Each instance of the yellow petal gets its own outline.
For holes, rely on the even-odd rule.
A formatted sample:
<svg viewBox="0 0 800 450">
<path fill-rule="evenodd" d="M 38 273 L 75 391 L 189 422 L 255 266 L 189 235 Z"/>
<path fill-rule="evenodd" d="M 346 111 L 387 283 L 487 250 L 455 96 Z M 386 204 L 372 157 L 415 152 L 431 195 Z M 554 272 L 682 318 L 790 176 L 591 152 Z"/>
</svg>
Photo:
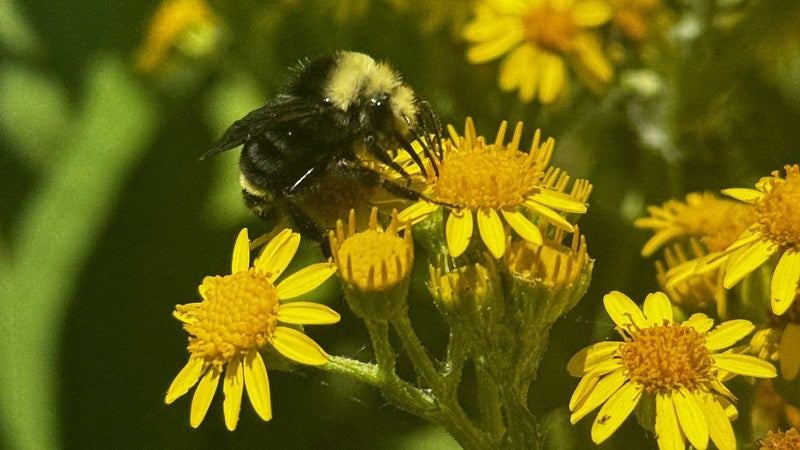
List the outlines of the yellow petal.
<svg viewBox="0 0 800 450">
<path fill-rule="evenodd" d="M 284 323 L 295 324 L 330 324 L 337 323 L 340 319 L 340 315 L 329 307 L 321 304 L 310 302 L 292 302 L 283 304 L 279 306 L 277 316 L 278 320 Z"/>
<path fill-rule="evenodd" d="M 780 258 L 772 276 L 771 287 L 771 300 L 772 312 L 776 315 L 783 315 L 793 303 L 798 293 L 798 284 L 800 281 L 800 251 L 792 250 L 788 250 Z"/>
<path fill-rule="evenodd" d="M 719 450 L 736 450 L 736 439 L 729 419 L 724 409 L 720 403 L 716 401 L 714 395 L 706 393 L 697 396 L 699 402 L 704 413 L 708 427 L 709 435 L 712 441 Z"/>
<path fill-rule="evenodd" d="M 603 300 L 605 308 L 607 312 L 616 325 L 625 328 L 632 323 L 638 328 L 645 328 L 647 323 L 642 312 L 632 300 L 624 294 L 618 291 L 613 291 L 604 296 Z"/>
<path fill-rule="evenodd" d="M 247 271 L 249 267 L 250 250 L 249 246 L 250 242 L 248 236 L 248 230 L 244 227 L 240 232 L 235 243 L 232 257 L 231 272 L 232 274 L 243 271 Z"/>
<path fill-rule="evenodd" d="M 523 44 L 511 52 L 502 62 L 499 71 L 499 78 L 498 80 L 500 88 L 506 91 L 511 91 L 520 86 L 520 96 L 523 100 L 528 101 L 533 97 L 538 76 L 537 66 L 533 63 L 536 53 L 532 46 Z"/>
<path fill-rule="evenodd" d="M 646 242 L 641 251 L 641 255 L 644 257 L 649 257 L 660 248 L 669 242 L 685 234 L 683 230 L 676 228 L 667 228 L 657 232 Z"/>
<path fill-rule="evenodd" d="M 223 404 L 224 416 L 226 426 L 229 431 L 234 431 L 237 425 L 241 408 L 241 402 L 244 384 L 244 377 L 240 358 L 236 357 L 227 364 L 223 381 L 223 388 L 224 400 Z"/>
<path fill-rule="evenodd" d="M 622 368 L 600 378 L 596 385 L 574 406 L 576 407 L 570 417 L 570 422 L 574 424 L 603 403 L 629 380 Z"/>
<path fill-rule="evenodd" d="M 446 239 L 450 255 L 455 258 L 461 255 L 467 248 L 471 239 L 473 231 L 473 220 L 471 211 L 468 209 L 463 209 L 458 211 L 451 211 L 446 223 Z"/>
<path fill-rule="evenodd" d="M 553 103 L 563 91 L 566 83 L 566 67 L 563 59 L 558 55 L 547 52 L 541 55 L 542 65 L 540 68 L 541 74 L 541 79 L 539 85 L 539 98 L 543 104 Z"/>
<path fill-rule="evenodd" d="M 438 205 L 425 201 L 419 201 L 406 208 L 398 214 L 398 221 L 402 223 L 406 223 L 410 222 L 412 225 L 424 220 L 427 216 L 440 208 Z"/>
<path fill-rule="evenodd" d="M 299 246 L 301 236 L 290 229 L 286 228 L 273 238 L 264 248 L 259 256 L 254 263 L 254 267 L 265 273 L 270 281 L 273 281 L 279 277 L 294 257 Z"/>
<path fill-rule="evenodd" d="M 643 312 L 648 325 L 661 325 L 665 320 L 671 323 L 673 322 L 673 315 L 672 306 L 666 295 L 662 292 L 655 292 L 647 295 L 643 305 Z"/>
<path fill-rule="evenodd" d="M 723 189 L 721 192 L 725 195 L 729 196 L 741 201 L 748 203 L 752 203 L 756 200 L 764 196 L 764 194 L 757 190 L 746 188 L 730 188 L 728 189 Z"/>
<path fill-rule="evenodd" d="M 541 233 L 538 227 L 529 220 L 529 219 L 519 212 L 514 210 L 507 210 L 503 209 L 501 212 L 505 220 L 518 235 L 527 241 L 537 245 L 542 245 L 543 242 Z"/>
<path fill-rule="evenodd" d="M 505 251 L 505 241 L 506 237 L 503 225 L 496 211 L 490 208 L 480 208 L 477 213 L 477 222 L 480 236 L 482 240 L 494 257 L 498 259 L 502 257 Z"/>
<path fill-rule="evenodd" d="M 200 380 L 194 394 L 191 405 L 190 416 L 190 424 L 193 428 L 197 428 L 202 422 L 207 412 L 218 385 L 220 375 L 220 371 L 216 369 L 212 366 Z"/>
<path fill-rule="evenodd" d="M 574 231 L 574 226 L 571 224 L 563 217 L 553 210 L 532 200 L 529 199 L 524 202 L 524 206 L 539 215 L 552 224 L 569 232 Z"/>
<path fill-rule="evenodd" d="M 336 272 L 336 265 L 328 262 L 311 265 L 300 270 L 282 280 L 276 287 L 276 293 L 279 299 L 283 300 L 296 297 L 312 291 L 328 279 L 332 275 Z"/>
<path fill-rule="evenodd" d="M 603 24 L 607 22 L 611 19 L 613 12 L 608 2 L 601 0 L 586 0 L 575 3 L 571 10 L 571 15 L 574 22 L 578 25 L 583 28 L 595 27 Z"/>
<path fill-rule="evenodd" d="M 702 313 L 694 313 L 685 321 L 681 325 L 693 327 L 697 332 L 701 333 L 705 333 L 712 329 L 714 324 L 714 320 L 710 318 L 706 315 Z"/>
<path fill-rule="evenodd" d="M 600 379 L 606 375 L 616 371 L 621 371 L 624 369 L 620 359 L 614 358 L 602 362 L 596 365 L 594 369 L 583 375 L 572 395 L 569 404 L 570 411 L 576 409 L 592 392 Z"/>
<path fill-rule="evenodd" d="M 721 370 L 745 376 L 749 376 L 763 378 L 772 378 L 778 375 L 774 366 L 770 363 L 754 356 L 729 353 L 711 354 L 715 367 Z"/>
<path fill-rule="evenodd" d="M 251 350 L 245 357 L 243 365 L 244 384 L 251 404 L 258 415 L 265 421 L 271 420 L 272 416 L 270 386 L 267 371 L 260 353 L 256 350 Z"/>
<path fill-rule="evenodd" d="M 522 41 L 524 28 L 517 26 L 507 29 L 505 33 L 489 40 L 478 43 L 469 48 L 467 52 L 467 58 L 470 63 L 477 64 L 484 63 L 495 59 L 505 54 Z"/>
<path fill-rule="evenodd" d="M 673 403 L 670 397 L 662 394 L 656 394 L 656 418 L 655 429 L 659 450 L 685 450 L 685 446 Z"/>
<path fill-rule="evenodd" d="M 706 335 L 706 347 L 712 351 L 722 350 L 733 345 L 740 340 L 751 333 L 756 328 L 750 321 L 742 319 L 737 319 L 724 322 L 719 325 L 713 330 Z"/>
<path fill-rule="evenodd" d="M 700 405 L 693 394 L 685 388 L 680 388 L 678 392 L 673 393 L 671 397 L 673 402 L 680 427 L 691 444 L 696 448 L 701 449 L 705 449 L 708 444 L 708 426 L 705 420 L 705 416 Z"/>
<path fill-rule="evenodd" d="M 613 341 L 605 341 L 596 343 L 584 348 L 574 355 L 569 361 L 567 365 L 567 370 L 572 376 L 579 377 L 588 372 L 594 370 L 597 365 L 610 360 L 615 353 L 620 349 L 622 343 Z"/>
<path fill-rule="evenodd" d="M 192 388 L 198 381 L 203 374 L 206 368 L 204 358 L 200 357 L 190 357 L 189 361 L 181 370 L 172 382 L 168 389 L 165 400 L 165 404 L 171 404 L 178 398 L 182 396 Z"/>
<path fill-rule="evenodd" d="M 725 269 L 725 275 L 723 284 L 726 289 L 730 289 L 742 279 L 764 263 L 778 248 L 771 243 L 764 241 L 757 241 L 743 248 L 732 254 Z"/>
<path fill-rule="evenodd" d="M 300 363 L 310 365 L 322 365 L 327 363 L 329 359 L 329 355 L 314 341 L 304 334 L 294 329 L 286 327 L 278 326 L 276 328 L 272 343 L 276 350 L 288 358 Z"/>
<path fill-rule="evenodd" d="M 781 374 L 784 379 L 793 380 L 797 375 L 800 368 L 800 351 L 797 350 L 800 348 L 800 325 L 793 323 L 788 323 L 785 328 L 781 336 L 779 348 Z"/>
<path fill-rule="evenodd" d="M 557 191 L 543 189 L 539 192 L 528 197 L 529 199 L 547 207 L 564 212 L 582 214 L 587 212 L 587 207 L 585 203 L 576 200 L 565 193 Z"/>
<path fill-rule="evenodd" d="M 591 429 L 591 436 L 594 443 L 598 444 L 604 441 L 614 433 L 630 414 L 639 401 L 643 391 L 643 386 L 637 383 L 629 383 L 624 385 L 618 390 L 607 400 L 598 413 Z"/>
</svg>

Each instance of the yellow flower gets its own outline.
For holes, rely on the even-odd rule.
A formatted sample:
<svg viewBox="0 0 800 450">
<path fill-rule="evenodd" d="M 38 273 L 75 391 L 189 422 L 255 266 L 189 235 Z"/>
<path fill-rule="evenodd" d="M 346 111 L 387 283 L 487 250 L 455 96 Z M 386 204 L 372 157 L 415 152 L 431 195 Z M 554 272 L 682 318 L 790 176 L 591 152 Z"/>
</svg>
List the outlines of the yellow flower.
<svg viewBox="0 0 800 450">
<path fill-rule="evenodd" d="M 800 279 L 800 215 L 797 210 L 800 203 L 800 165 L 785 166 L 786 178 L 781 178 L 778 171 L 774 171 L 771 177 L 762 178 L 756 185 L 756 189 L 737 188 L 723 190 L 725 194 L 753 205 L 757 216 L 755 224 L 746 231 L 720 255 L 726 261 L 724 283 L 725 288 L 729 289 L 754 270 L 764 264 L 774 255 L 780 256 L 772 275 L 771 288 L 771 307 L 774 314 L 781 315 L 788 310 L 797 296 Z"/>
<path fill-rule="evenodd" d="M 793 427 L 784 432 L 780 431 L 769 431 L 767 437 L 760 441 L 758 449 L 761 450 L 784 450 L 800 448 L 800 433 Z"/>
<path fill-rule="evenodd" d="M 174 379 L 167 392 L 166 403 L 170 404 L 197 385 L 191 404 L 190 425 L 197 428 L 204 418 L 222 376 L 224 399 L 223 407 L 226 427 L 234 431 L 238 421 L 243 390 L 246 386 L 250 401 L 258 415 L 267 422 L 272 417 L 269 385 L 266 368 L 258 350 L 268 343 L 286 357 L 301 364 L 322 365 L 330 358 L 319 345 L 296 328 L 280 325 L 330 324 L 339 322 L 340 316 L 325 305 L 308 302 L 281 303 L 281 301 L 302 295 L 316 288 L 336 271 L 335 266 L 329 263 L 314 264 L 295 273 L 275 284 L 294 256 L 299 245 L 300 235 L 288 229 L 284 230 L 265 246 L 261 254 L 250 268 L 249 242 L 247 230 L 243 229 L 238 236 L 233 252 L 231 275 L 206 277 L 198 289 L 203 301 L 176 306 L 174 314 L 189 334 L 189 361 Z"/>
<path fill-rule="evenodd" d="M 480 64 L 505 56 L 500 68 L 499 85 L 503 90 L 510 91 L 518 89 L 520 98 L 524 101 L 529 101 L 536 97 L 543 103 L 551 103 L 563 94 L 567 86 L 567 64 L 571 65 L 587 86 L 599 93 L 613 76 L 613 69 L 603 53 L 600 39 L 592 29 L 604 24 L 612 18 L 613 11 L 606 2 L 598 0 L 517 0 L 513 1 L 485 0 L 476 4 L 475 19 L 465 27 L 464 38 L 474 44 L 468 49 L 467 58 L 471 63 Z"/>
<path fill-rule="evenodd" d="M 216 35 L 219 29 L 218 19 L 213 12 L 203 0 L 165 0 L 159 7 L 151 21 L 146 38 L 136 56 L 136 66 L 138 70 L 147 73 L 152 73 L 162 65 L 171 51 L 175 48 L 179 48 L 182 52 L 191 56 L 203 55 L 211 52 L 218 39 Z"/>
<path fill-rule="evenodd" d="M 601 407 L 590 432 L 594 443 L 604 442 L 623 422 L 641 400 L 655 401 L 655 431 L 660 449 L 684 449 L 687 441 L 697 449 L 707 449 L 709 437 L 719 449 L 736 449 L 736 442 L 728 416 L 736 413 L 730 401 L 735 397 L 721 382 L 734 374 L 765 378 L 777 376 L 774 367 L 769 363 L 753 356 L 721 351 L 733 345 L 752 331 L 754 326 L 747 320 L 733 320 L 722 323 L 712 330 L 713 320 L 698 312 L 680 324 L 674 322 L 671 304 L 665 294 L 659 292 L 648 295 L 641 310 L 624 294 L 614 291 L 604 297 L 604 306 L 623 338 L 623 342 L 601 342 L 584 348 L 568 362 L 570 375 L 582 377 L 570 401 L 571 422 L 575 423 L 595 409 Z"/>
<path fill-rule="evenodd" d="M 800 354 L 797 350 L 800 346 L 800 302 L 796 302 L 785 314 L 778 316 L 770 313 L 767 327 L 756 332 L 751 339 L 748 352 L 758 355 L 762 359 L 779 362 L 781 374 L 784 379 L 791 380 L 797 377 L 800 367 Z"/>
<path fill-rule="evenodd" d="M 639 218 L 633 223 L 636 227 L 651 230 L 655 233 L 642 248 L 642 256 L 646 257 L 650 256 L 663 246 L 671 242 L 692 237 L 698 238 L 710 252 L 722 251 L 736 240 L 741 233 L 754 222 L 755 214 L 752 207 L 728 199 L 720 198 L 715 194 L 707 192 L 692 192 L 687 195 L 685 201 L 670 200 L 659 206 L 648 206 L 649 217 Z"/>
<path fill-rule="evenodd" d="M 338 274 L 343 283 L 345 299 L 353 312 L 359 317 L 365 320 L 385 321 L 392 317 L 406 305 L 411 270 L 414 257 L 414 244 L 412 238 L 410 222 L 403 225 L 403 236 L 397 235 L 401 225 L 397 218 L 396 210 L 392 212 L 392 219 L 385 232 L 377 220 L 378 208 L 373 206 L 369 218 L 369 228 L 360 232 L 356 231 L 356 213 L 351 208 L 347 228 L 341 220 L 337 221 L 336 230 L 329 232 L 329 240 L 334 261 L 339 269 Z"/>
<path fill-rule="evenodd" d="M 613 0 L 612 3 L 614 10 L 613 24 L 617 28 L 629 39 L 633 41 L 642 41 L 649 35 L 652 22 L 656 22 L 663 5 L 660 0 Z"/>
<path fill-rule="evenodd" d="M 564 231 L 556 228 L 552 239 L 547 239 L 543 244 L 538 245 L 525 241 L 513 243 L 505 258 L 506 264 L 510 272 L 515 278 L 519 278 L 528 282 L 542 283 L 552 289 L 557 289 L 571 284 L 582 274 L 587 264 L 591 264 L 587 251 L 585 237 L 580 234 L 576 225 L 570 246 L 566 246 L 562 243 Z"/>
<path fill-rule="evenodd" d="M 569 176 L 558 168 L 548 167 L 554 145 L 552 137 L 540 144 L 541 135 L 537 130 L 529 153 L 518 150 L 522 132 L 522 123 L 518 123 L 510 143 L 504 143 L 507 124 L 503 121 L 493 144 L 487 144 L 482 136 L 477 138 L 473 121 L 468 117 L 463 138 L 450 126 L 451 139 L 444 140 L 442 161 L 438 162 L 438 178 L 431 169 L 427 171 L 430 177 L 428 188 L 422 192 L 428 198 L 444 204 L 458 205 L 446 218 L 445 235 L 450 256 L 457 257 L 464 253 L 471 241 L 475 221 L 482 241 L 496 259 L 502 258 L 506 248 L 506 234 L 504 222 L 525 240 L 538 245 L 543 243 L 538 224 L 528 216 L 537 215 L 544 221 L 569 232 L 573 231 L 573 224 L 557 212 L 584 214 L 587 210 L 585 199 L 591 191 L 591 185 L 583 179 L 576 182 L 568 195 L 564 191 L 569 183 Z M 414 223 L 440 207 L 423 200 L 407 208 L 399 214 L 400 220 Z"/>
<path fill-rule="evenodd" d="M 705 264 L 704 258 L 710 253 L 722 251 L 737 239 L 739 235 L 755 221 L 755 212 L 752 207 L 732 200 L 721 198 L 710 192 L 692 192 L 687 195 L 684 201 L 670 200 L 659 206 L 647 206 L 650 216 L 637 219 L 634 223 L 635 227 L 652 230 L 654 234 L 642 248 L 642 256 L 648 257 L 666 245 L 673 244 L 664 251 L 664 260 L 656 262 L 659 283 L 673 301 L 692 312 L 703 309 L 715 301 L 719 316 L 725 318 L 727 313 L 727 296 L 722 284 L 722 274 L 719 268 L 720 264 Z"/>
</svg>

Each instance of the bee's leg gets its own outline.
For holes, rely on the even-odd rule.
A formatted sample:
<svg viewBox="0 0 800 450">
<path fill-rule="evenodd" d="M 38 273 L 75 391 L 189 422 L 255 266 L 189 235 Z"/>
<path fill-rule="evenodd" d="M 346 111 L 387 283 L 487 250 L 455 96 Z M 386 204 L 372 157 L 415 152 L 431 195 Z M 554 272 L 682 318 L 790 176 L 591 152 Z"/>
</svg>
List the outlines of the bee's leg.
<svg viewBox="0 0 800 450">
<path fill-rule="evenodd" d="M 393 169 L 407 180 L 410 180 L 410 175 L 396 162 L 392 159 L 387 151 L 381 147 L 374 135 L 369 135 L 364 138 L 365 145 L 370 154 L 377 158 L 382 163 Z M 419 156 L 411 150 L 409 152 L 415 160 L 419 160 Z M 423 173 L 425 173 L 425 170 L 420 160 L 419 164 Z"/>
<path fill-rule="evenodd" d="M 328 233 L 324 230 L 296 204 L 292 202 L 290 198 L 286 198 L 284 203 L 291 222 L 304 237 L 307 237 L 319 242 L 323 256 L 327 261 L 332 255 Z"/>
</svg>

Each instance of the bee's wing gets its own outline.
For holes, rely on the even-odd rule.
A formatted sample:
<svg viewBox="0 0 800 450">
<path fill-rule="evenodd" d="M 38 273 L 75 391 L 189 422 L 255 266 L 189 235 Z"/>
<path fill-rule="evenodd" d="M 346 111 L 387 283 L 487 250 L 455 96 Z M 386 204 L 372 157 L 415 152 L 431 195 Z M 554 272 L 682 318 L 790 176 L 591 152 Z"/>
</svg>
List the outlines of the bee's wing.
<svg viewBox="0 0 800 450">
<path fill-rule="evenodd" d="M 305 121 L 310 118 L 317 116 L 321 110 L 320 105 L 292 96 L 280 96 L 272 102 L 248 113 L 245 117 L 233 123 L 227 130 L 215 146 L 202 155 L 201 160 L 237 147 L 257 136 L 271 130 L 280 130 L 291 129 L 294 124 Z"/>
</svg>

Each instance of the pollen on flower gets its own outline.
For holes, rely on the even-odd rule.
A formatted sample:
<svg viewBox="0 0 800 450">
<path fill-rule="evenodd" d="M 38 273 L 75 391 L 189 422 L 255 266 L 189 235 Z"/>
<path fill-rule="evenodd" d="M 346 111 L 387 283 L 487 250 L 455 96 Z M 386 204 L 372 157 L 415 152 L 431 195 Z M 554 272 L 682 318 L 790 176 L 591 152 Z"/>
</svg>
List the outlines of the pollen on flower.
<svg viewBox="0 0 800 450">
<path fill-rule="evenodd" d="M 377 208 L 372 208 L 370 216 L 369 229 L 356 233 L 356 225 L 355 211 L 351 209 L 346 233 L 342 221 L 337 222 L 336 231 L 330 231 L 331 252 L 338 267 L 340 276 L 348 283 L 363 291 L 386 291 L 404 280 L 409 276 L 413 260 L 413 244 L 410 224 L 406 224 L 402 238 L 397 233 L 399 226 L 395 211 L 389 227 L 384 232 L 377 221 Z"/>
<path fill-rule="evenodd" d="M 665 321 L 661 325 L 623 330 L 625 342 L 621 349 L 621 359 L 627 370 L 628 377 L 634 382 L 641 384 L 647 392 L 654 394 L 669 394 L 681 388 L 685 388 L 691 391 L 706 386 L 713 378 L 712 369 L 713 361 L 705 344 L 705 335 L 691 327 Z"/>
<path fill-rule="evenodd" d="M 785 431 L 768 431 L 767 437 L 760 441 L 758 449 L 761 450 L 788 450 L 800 448 L 800 433 L 793 427 Z"/>
<path fill-rule="evenodd" d="M 539 147 L 539 133 L 537 133 L 530 153 L 525 153 L 518 150 L 518 145 L 521 138 L 522 128 L 521 124 L 517 126 L 511 142 L 505 146 L 503 142 L 507 126 L 505 122 L 501 125 L 494 144 L 487 144 L 483 137 L 474 137 L 474 125 L 468 120 L 467 127 L 467 136 L 464 138 L 452 137 L 458 144 L 454 146 L 450 140 L 445 143 L 445 157 L 441 164 L 439 176 L 434 186 L 436 198 L 443 202 L 461 206 L 473 210 L 484 208 L 499 209 L 521 205 L 525 202 L 526 198 L 537 191 L 539 182 L 543 175 L 542 169 L 549 160 L 554 144 L 552 138 Z M 451 135 L 457 134 L 451 130 Z"/>
<path fill-rule="evenodd" d="M 771 241 L 784 248 L 800 248 L 800 214 L 798 214 L 798 205 L 800 205 L 800 166 L 796 165 L 790 166 L 785 166 L 786 175 L 785 179 L 780 178 L 778 171 L 774 171 L 771 178 L 765 178 L 760 183 L 765 194 L 755 204 L 755 209 L 758 216 L 757 220 L 761 227 L 762 233 Z"/>
<path fill-rule="evenodd" d="M 581 27 L 575 22 L 572 12 L 556 9 L 546 3 L 528 12 L 522 19 L 525 39 L 541 48 L 556 52 L 565 52 L 573 49 L 575 37 L 581 32 Z"/>
<path fill-rule="evenodd" d="M 266 276 L 253 269 L 222 277 L 208 278 L 204 283 L 204 302 L 176 306 L 176 313 L 192 317 L 184 325 L 184 329 L 191 334 L 188 349 L 193 355 L 200 356 L 219 367 L 236 356 L 242 356 L 250 350 L 259 348 L 266 344 L 273 336 L 277 323 L 278 298 L 273 285 Z"/>
</svg>

